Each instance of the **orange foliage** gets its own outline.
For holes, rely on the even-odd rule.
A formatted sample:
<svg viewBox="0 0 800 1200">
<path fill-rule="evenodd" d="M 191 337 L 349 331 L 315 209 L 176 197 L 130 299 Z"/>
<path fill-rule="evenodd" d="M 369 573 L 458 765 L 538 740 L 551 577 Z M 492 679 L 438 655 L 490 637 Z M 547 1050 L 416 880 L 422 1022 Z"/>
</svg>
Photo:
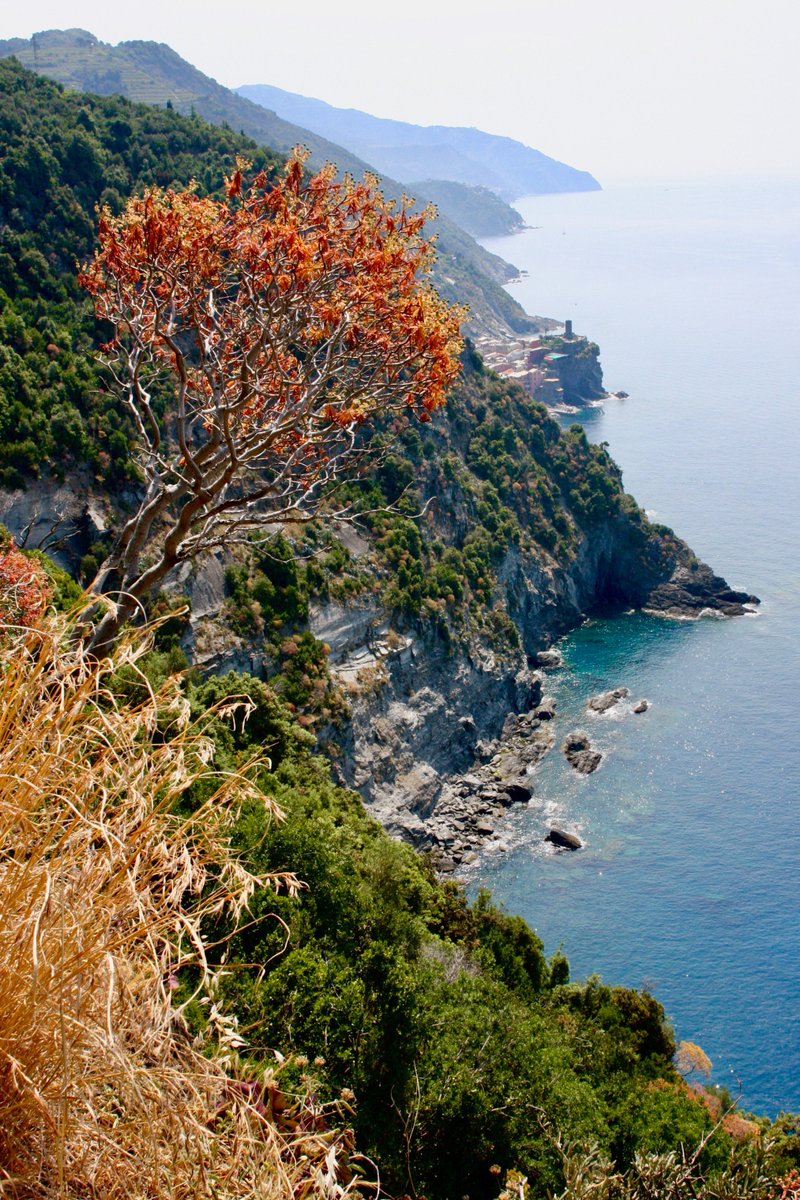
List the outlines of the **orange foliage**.
<svg viewBox="0 0 800 1200">
<path fill-rule="evenodd" d="M 757 1140 L 760 1136 L 761 1130 L 757 1123 L 746 1118 L 734 1112 L 730 1112 L 723 1118 L 722 1127 L 735 1141 Z"/>
<path fill-rule="evenodd" d="M 675 1057 L 675 1064 L 678 1071 L 684 1075 L 696 1072 L 706 1076 L 710 1075 L 712 1067 L 712 1062 L 699 1045 L 690 1041 L 681 1041 L 678 1046 Z"/>
<path fill-rule="evenodd" d="M 52 595 L 52 591 L 46 575 L 39 565 L 16 548 L 13 541 L 0 548 L 0 625 L 9 627 L 24 628 L 36 625 L 43 615 Z M 0 636 L 7 635 L 8 629 L 0 631 Z"/>
<path fill-rule="evenodd" d="M 430 212 L 413 213 L 406 198 L 398 205 L 383 198 L 375 179 L 337 181 L 330 165 L 309 180 L 303 176 L 304 153 L 296 149 L 277 185 L 261 174 L 248 186 L 242 180 L 247 164 L 240 163 L 221 201 L 184 192 L 153 190 L 130 200 L 120 217 L 104 210 L 99 221 L 99 248 L 79 279 L 95 298 L 96 314 L 112 323 L 114 335 L 104 348 L 107 362 L 138 429 L 147 488 L 145 503 L 127 524 L 94 589 L 113 587 L 122 597 L 123 617 L 178 563 L 263 523 L 308 519 L 318 507 L 324 488 L 373 455 L 360 431 L 364 424 L 391 413 L 411 414 L 424 421 L 443 401 L 459 370 L 461 308 L 447 306 L 426 281 L 434 249 L 421 233 Z M 150 397 L 154 386 L 173 397 L 163 416 Z M 146 570 L 139 566 L 145 550 L 150 561 Z"/>
<path fill-rule="evenodd" d="M 337 181 L 330 165 L 306 182 L 302 168 L 305 155 L 296 149 L 280 183 L 271 186 L 263 173 L 244 189 L 240 163 L 223 202 L 185 192 L 153 190 L 130 201 L 119 218 L 104 210 L 99 225 L 100 250 L 79 278 L 94 297 L 98 314 L 112 322 L 118 332 L 108 347 L 113 358 L 133 343 L 138 348 L 135 369 L 126 357 L 122 379 L 128 398 L 146 411 L 146 362 L 175 373 L 183 407 L 198 418 L 208 441 L 229 436 L 256 444 L 267 467 L 279 456 L 294 456 L 298 472 L 311 481 L 331 442 L 383 411 L 402 404 L 423 417 L 441 404 L 458 371 L 460 309 L 447 306 L 425 282 L 433 247 L 420 233 L 430 211 L 415 213 L 384 200 L 374 179 Z M 272 433 L 267 446 L 258 435 L 268 427 Z M 198 456 L 181 448 L 188 464 Z"/>
<path fill-rule="evenodd" d="M 781 1190 L 775 1193 L 775 1200 L 800 1200 L 800 1170 L 793 1169 L 779 1181 L 778 1186 Z"/>
</svg>

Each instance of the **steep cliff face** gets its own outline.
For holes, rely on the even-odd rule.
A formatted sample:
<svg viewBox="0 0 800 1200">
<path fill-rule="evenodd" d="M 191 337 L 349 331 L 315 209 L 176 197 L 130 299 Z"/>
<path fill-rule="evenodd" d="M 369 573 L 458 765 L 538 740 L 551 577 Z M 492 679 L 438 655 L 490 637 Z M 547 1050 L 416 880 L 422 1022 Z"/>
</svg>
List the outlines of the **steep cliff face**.
<svg viewBox="0 0 800 1200">
<path fill-rule="evenodd" d="M 547 345 L 552 346 L 548 359 L 549 367 L 557 374 L 565 404 L 580 406 L 588 401 L 599 399 L 606 395 L 599 358 L 600 352 L 598 345 L 583 336 L 547 338 Z"/>
<path fill-rule="evenodd" d="M 752 598 L 733 591 L 668 530 L 651 524 L 622 486 L 621 473 L 603 448 L 590 445 L 579 425 L 563 433 L 544 408 L 518 387 L 488 372 L 471 346 L 466 347 L 462 380 L 431 423 L 377 430 L 385 450 L 370 478 L 353 484 L 347 497 L 361 517 L 361 533 L 320 526 L 285 531 L 284 553 L 301 564 L 282 574 L 264 551 L 218 554 L 184 568 L 169 583 L 175 597 L 188 596 L 193 616 L 181 643 L 190 661 L 206 672 L 237 670 L 272 679 L 305 722 L 332 748 L 338 771 L 389 827 L 423 845 L 450 846 L 453 828 L 469 811 L 475 829 L 509 798 L 524 796 L 526 770 L 547 748 L 547 718 L 541 681 L 532 669 L 537 654 L 594 608 L 611 604 L 644 607 L 673 615 L 699 615 L 705 608 L 733 616 Z M 69 568 L 106 551 L 119 513 L 138 502 L 133 482 L 110 494 L 89 473 L 71 476 L 69 487 L 50 476 L 0 497 L 0 516 L 17 536 L 32 530 L 31 545 L 45 538 Z M 584 365 L 576 375 L 589 387 L 597 349 L 583 339 L 564 339 Z"/>
<path fill-rule="evenodd" d="M 467 349 L 462 380 L 442 413 L 431 424 L 389 432 L 390 446 L 374 476 L 351 490 L 352 505 L 363 510 L 360 529 L 286 530 L 280 562 L 269 549 L 219 553 L 182 569 L 169 584 L 174 597 L 188 597 L 193 616 L 181 643 L 190 661 L 206 672 L 237 670 L 272 679 L 332 750 L 337 770 L 388 827 L 418 843 L 454 853 L 453 830 L 468 817 L 471 823 L 459 836 L 461 849 L 509 798 L 525 796 L 527 769 L 548 749 L 547 712 L 535 667 L 537 654 L 593 610 L 610 606 L 640 607 L 675 616 L 740 613 L 754 598 L 735 592 L 666 527 L 652 525 L 622 486 L 620 472 L 603 448 L 590 445 L 579 425 L 564 433 L 522 389 L 497 378 Z M 41 480 L 33 489 L 5 494 L 0 513 L 16 535 L 32 524 L 35 534 L 55 528 L 65 563 L 75 565 L 89 543 L 107 536 L 115 520 L 111 497 L 78 498 L 79 491 Z"/>
<path fill-rule="evenodd" d="M 756 598 L 734 592 L 669 532 L 651 534 L 661 553 L 642 540 L 628 516 L 616 516 L 583 535 L 569 564 L 549 563 L 539 554 L 511 548 L 497 566 L 495 605 L 503 604 L 518 634 L 518 645 L 493 646 L 476 634 L 455 641 L 430 622 L 406 626 L 402 635 L 393 625 L 391 615 L 375 603 L 349 609 L 340 605 L 319 605 L 312 609 L 310 629 L 330 646 L 331 671 L 348 693 L 352 716 L 338 739 L 338 767 L 342 780 L 359 792 L 373 812 L 390 831 L 438 853 L 446 865 L 457 865 L 508 803 L 529 797 L 527 772 L 550 746 L 546 725 L 552 715 L 543 699 L 543 677 L 533 669 L 538 653 L 600 605 L 637 606 L 675 616 L 698 616 L 703 609 L 735 616 Z M 521 738 L 518 717 L 527 722 Z"/>
</svg>

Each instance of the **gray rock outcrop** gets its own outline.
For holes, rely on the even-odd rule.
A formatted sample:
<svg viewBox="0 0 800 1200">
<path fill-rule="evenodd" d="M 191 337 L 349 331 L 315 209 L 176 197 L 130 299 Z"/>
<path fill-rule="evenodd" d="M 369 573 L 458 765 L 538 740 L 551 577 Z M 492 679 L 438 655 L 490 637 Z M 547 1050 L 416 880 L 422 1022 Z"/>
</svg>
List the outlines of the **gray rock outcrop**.
<svg viewBox="0 0 800 1200">
<path fill-rule="evenodd" d="M 553 649 L 538 651 L 533 657 L 533 665 L 538 668 L 545 669 L 556 669 L 563 666 L 563 657 L 559 650 Z"/>
<path fill-rule="evenodd" d="M 572 850 L 576 850 L 582 848 L 583 843 L 576 834 L 553 827 L 545 837 L 545 841 L 549 842 L 561 848 Z"/>
<path fill-rule="evenodd" d="M 597 713 L 604 713 L 613 707 L 628 696 L 630 690 L 626 687 L 619 687 L 593 697 L 587 703 L 587 709 L 592 712 Z"/>
<path fill-rule="evenodd" d="M 596 770 L 602 759 L 602 753 L 591 748 L 590 742 L 587 732 L 576 730 L 567 735 L 562 744 L 562 750 L 571 766 L 581 774 L 590 774 Z"/>
<path fill-rule="evenodd" d="M 384 685 L 369 696 L 360 696 L 352 724 L 356 737 L 349 750 L 349 764 L 370 811 L 392 833 L 433 854 L 439 870 L 446 873 L 467 864 L 481 845 L 496 838 L 507 811 L 515 805 L 529 803 L 533 796 L 532 772 L 555 741 L 550 722 L 535 715 L 542 700 L 539 676 L 515 680 L 514 695 L 505 698 L 528 712 L 506 711 L 493 739 L 476 742 L 477 731 L 486 730 L 487 704 L 478 702 L 474 717 L 457 717 L 456 697 L 428 688 L 425 696 L 412 691 L 402 705 L 397 697 L 398 680 L 409 678 L 414 659 L 406 663 L 393 661 L 387 669 Z M 465 675 L 458 700 L 463 701 L 483 680 Z M 365 712 L 371 706 L 374 712 L 368 737 L 361 733 Z M 396 698 L 384 709 L 387 692 Z"/>
<path fill-rule="evenodd" d="M 115 515 L 107 498 L 97 490 L 93 479 L 88 472 L 77 470 L 66 482 L 46 477 L 29 481 L 26 487 L 7 491 L 0 489 L 0 522 L 7 527 L 18 543 L 32 549 L 42 548 L 65 569 L 75 572 L 81 557 L 96 538 L 114 525 Z"/>
<path fill-rule="evenodd" d="M 650 592 L 643 607 L 650 612 L 679 617 L 715 614 L 722 616 L 740 616 L 751 610 L 760 603 L 758 597 L 732 589 L 722 577 L 716 575 L 707 564 L 694 559 L 689 565 L 681 564 L 677 566 L 668 580 L 656 584 Z"/>
</svg>

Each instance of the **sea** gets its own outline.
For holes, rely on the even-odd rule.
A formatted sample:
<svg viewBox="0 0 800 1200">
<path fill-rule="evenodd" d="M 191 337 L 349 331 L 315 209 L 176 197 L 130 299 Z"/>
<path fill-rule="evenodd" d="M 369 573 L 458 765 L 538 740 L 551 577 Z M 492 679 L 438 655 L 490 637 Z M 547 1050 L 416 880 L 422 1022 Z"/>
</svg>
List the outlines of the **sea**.
<svg viewBox="0 0 800 1200">
<path fill-rule="evenodd" d="M 605 982 L 647 988 L 664 1004 L 678 1038 L 699 1044 L 713 1062 L 711 1082 L 728 1088 L 746 1111 L 800 1111 L 800 185 L 788 182 L 731 181 L 608 187 L 601 192 L 535 197 L 516 202 L 529 228 L 517 236 L 482 243 L 526 272 L 509 290 L 529 312 L 566 320 L 599 344 L 606 388 L 630 394 L 559 418 L 566 425 L 579 420 L 592 441 L 605 442 L 623 471 L 625 485 L 653 519 L 670 525 L 733 586 L 761 596 L 757 616 L 677 621 L 634 613 L 591 619 L 559 643 L 566 666 L 548 674 L 546 689 L 557 700 L 556 746 L 536 771 L 532 804 L 512 812 L 500 833 L 504 849 L 489 849 L 475 866 L 471 886 L 490 885 L 496 899 L 535 926 L 549 955 L 562 946 L 576 980 L 598 973 Z M 585 778 L 570 769 L 557 748 L 567 731 L 584 727 L 604 756 L 599 770 Z M 620 685 L 651 706 L 638 716 L 627 702 L 599 717 L 586 714 L 587 698 Z M 585 845 L 577 852 L 557 851 L 542 839 L 552 824 L 577 832 Z"/>
</svg>

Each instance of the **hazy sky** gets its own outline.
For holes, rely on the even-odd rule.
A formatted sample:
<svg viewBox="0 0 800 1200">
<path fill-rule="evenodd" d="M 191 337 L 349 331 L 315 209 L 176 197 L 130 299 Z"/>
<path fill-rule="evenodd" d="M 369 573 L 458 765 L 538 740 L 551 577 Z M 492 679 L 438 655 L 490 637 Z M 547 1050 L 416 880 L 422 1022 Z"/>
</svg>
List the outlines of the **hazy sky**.
<svg viewBox="0 0 800 1200">
<path fill-rule="evenodd" d="M 136 0 L 132 3 L 92 0 L 30 0 L 14 15 L 0 17 L 0 37 L 25 36 L 45 28 L 84 27 L 103 40 L 151 39 L 166 42 L 185 58 L 226 85 L 264 82 L 347 106 L 415 122 L 472 125 L 518 138 L 607 182 L 617 179 L 682 179 L 720 173 L 800 177 L 800 70 L 800 3 L 796 0 L 491 0 L 478 5 L 468 0 L 408 0 L 383 4 L 336 0 Z"/>
</svg>

